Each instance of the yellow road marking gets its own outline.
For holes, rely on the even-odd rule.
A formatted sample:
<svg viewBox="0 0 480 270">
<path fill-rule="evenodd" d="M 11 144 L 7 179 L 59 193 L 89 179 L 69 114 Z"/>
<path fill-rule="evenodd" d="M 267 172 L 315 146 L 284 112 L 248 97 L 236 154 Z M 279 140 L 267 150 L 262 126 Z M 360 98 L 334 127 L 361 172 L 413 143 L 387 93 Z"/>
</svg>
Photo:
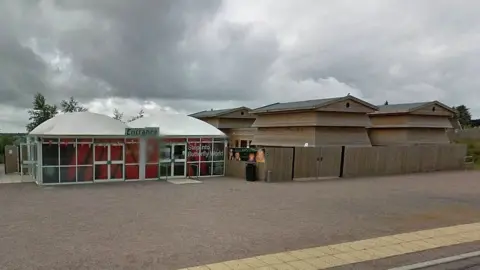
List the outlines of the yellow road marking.
<svg viewBox="0 0 480 270">
<path fill-rule="evenodd" d="M 454 226 L 394 235 L 338 244 L 270 254 L 254 257 L 186 268 L 182 270 L 234 270 L 238 269 L 275 270 L 306 270 L 323 269 L 355 263 L 379 259 L 427 250 L 442 247 L 477 241 L 480 241 L 480 223 L 473 223 Z"/>
</svg>

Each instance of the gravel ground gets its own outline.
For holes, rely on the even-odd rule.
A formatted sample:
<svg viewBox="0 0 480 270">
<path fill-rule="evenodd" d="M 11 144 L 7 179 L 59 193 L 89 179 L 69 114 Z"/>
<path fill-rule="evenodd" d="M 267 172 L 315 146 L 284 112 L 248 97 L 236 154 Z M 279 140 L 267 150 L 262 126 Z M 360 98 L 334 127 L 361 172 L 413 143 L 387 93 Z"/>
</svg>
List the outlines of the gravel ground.
<svg viewBox="0 0 480 270">
<path fill-rule="evenodd" d="M 377 178 L 352 179 L 294 183 L 253 183 L 227 178 L 208 179 L 202 184 L 178 185 L 162 182 L 117 183 L 50 187 L 39 187 L 32 183 L 0 185 L 0 269 L 173 269 L 288 250 L 356 240 L 409 231 L 480 221 L 480 172 L 453 172 Z"/>
</svg>

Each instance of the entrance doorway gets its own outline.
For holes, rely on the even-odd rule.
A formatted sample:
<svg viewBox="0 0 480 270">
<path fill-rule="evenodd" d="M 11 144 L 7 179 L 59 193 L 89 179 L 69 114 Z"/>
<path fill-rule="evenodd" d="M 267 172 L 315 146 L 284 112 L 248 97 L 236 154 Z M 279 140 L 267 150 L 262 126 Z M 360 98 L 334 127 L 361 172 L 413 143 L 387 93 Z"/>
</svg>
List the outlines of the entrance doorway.
<svg viewBox="0 0 480 270">
<path fill-rule="evenodd" d="M 124 180 L 124 144 L 95 144 L 94 153 L 94 177 L 94 182 L 115 181 L 120 181 Z"/>
<path fill-rule="evenodd" d="M 186 173 L 186 144 L 182 143 L 176 144 L 167 144 L 162 146 L 160 156 L 160 164 L 159 168 L 160 172 L 159 174 L 160 178 L 165 177 L 163 178 L 174 177 L 185 177 Z"/>
</svg>

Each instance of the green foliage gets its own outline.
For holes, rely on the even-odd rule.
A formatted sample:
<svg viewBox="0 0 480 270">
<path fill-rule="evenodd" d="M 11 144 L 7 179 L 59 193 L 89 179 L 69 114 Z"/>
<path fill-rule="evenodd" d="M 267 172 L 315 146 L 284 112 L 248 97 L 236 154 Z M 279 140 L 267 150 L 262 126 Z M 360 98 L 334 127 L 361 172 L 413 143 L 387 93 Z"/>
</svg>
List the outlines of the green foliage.
<svg viewBox="0 0 480 270">
<path fill-rule="evenodd" d="M 469 110 L 469 108 L 464 105 L 459 105 L 461 106 L 457 106 L 451 107 L 455 110 L 456 114 L 456 119 L 458 120 L 462 127 L 466 128 L 471 126 L 471 114 Z"/>
<path fill-rule="evenodd" d="M 70 99 L 68 100 L 62 100 L 60 106 L 61 107 L 61 111 L 65 113 L 78 112 L 83 112 L 87 111 L 87 108 L 83 107 L 74 97 L 70 97 Z"/>
<path fill-rule="evenodd" d="M 474 160 L 475 164 L 475 168 L 476 168 L 480 169 L 480 141 L 472 140 L 460 140 L 455 142 L 467 145 L 467 156 L 472 156 Z"/>
<path fill-rule="evenodd" d="M 117 108 L 115 108 L 113 114 L 114 114 L 113 117 L 115 119 L 123 122 L 123 116 L 124 114 L 120 112 Z"/>
<path fill-rule="evenodd" d="M 15 143 L 16 139 L 15 136 L 11 135 L 1 135 L 0 138 L 0 155 L 3 156 L 4 152 L 4 150 L 5 146 L 10 145 L 16 144 Z"/>
<path fill-rule="evenodd" d="M 144 117 L 144 113 L 143 109 L 141 110 L 140 110 L 138 114 L 135 116 L 129 119 L 127 122 L 131 122 L 133 121 Z"/>
<path fill-rule="evenodd" d="M 124 117 L 124 113 L 120 112 L 117 108 L 115 108 L 113 114 L 113 118 L 120 121 L 125 122 L 123 119 Z M 125 121 L 127 122 L 131 122 L 133 121 L 144 117 L 144 111 L 143 109 L 139 111 L 137 115 L 132 117 L 128 120 Z"/>
<path fill-rule="evenodd" d="M 36 128 L 40 124 L 53 117 L 57 114 L 57 106 L 48 104 L 47 105 L 45 97 L 41 93 L 37 93 L 34 97 L 33 106 L 28 112 L 30 116 L 29 118 L 30 122 L 26 126 L 27 132 L 29 132 Z"/>
</svg>

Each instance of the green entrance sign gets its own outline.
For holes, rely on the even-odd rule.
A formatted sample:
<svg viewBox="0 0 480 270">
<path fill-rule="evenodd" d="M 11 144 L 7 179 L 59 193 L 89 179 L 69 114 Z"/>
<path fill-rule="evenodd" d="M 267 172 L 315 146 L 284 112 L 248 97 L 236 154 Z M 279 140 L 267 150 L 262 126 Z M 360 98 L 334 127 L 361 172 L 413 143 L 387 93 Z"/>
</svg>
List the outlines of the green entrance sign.
<svg viewBox="0 0 480 270">
<path fill-rule="evenodd" d="M 157 127 L 146 127 L 144 128 L 126 128 L 125 131 L 125 136 L 132 137 L 158 137 L 159 135 L 159 128 Z"/>
</svg>

